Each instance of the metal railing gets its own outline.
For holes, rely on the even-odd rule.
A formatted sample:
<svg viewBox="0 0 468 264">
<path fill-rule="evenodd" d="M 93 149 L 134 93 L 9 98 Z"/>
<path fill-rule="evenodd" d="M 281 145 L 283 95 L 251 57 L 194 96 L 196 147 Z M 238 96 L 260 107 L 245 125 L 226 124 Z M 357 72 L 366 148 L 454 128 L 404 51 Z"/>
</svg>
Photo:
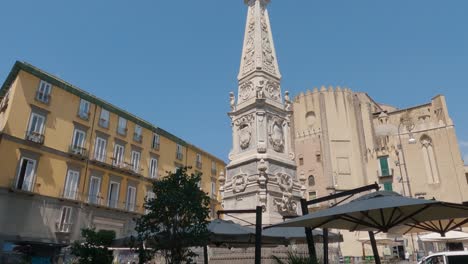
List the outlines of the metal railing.
<svg viewBox="0 0 468 264">
<path fill-rule="evenodd" d="M 47 104 L 51 103 L 50 102 L 50 98 L 51 98 L 50 94 L 49 94 L 42 92 L 38 91 L 37 90 L 35 99 L 40 102 Z"/>
<path fill-rule="evenodd" d="M 377 170 L 377 174 L 379 178 L 384 177 L 392 177 L 394 174 L 394 170 L 392 167 L 392 169 L 381 171 L 383 170 Z"/>
<path fill-rule="evenodd" d="M 153 144 L 152 143 L 152 148 L 156 150 L 159 150 L 160 148 L 160 143 L 158 142 Z"/>
<path fill-rule="evenodd" d="M 141 143 L 142 141 L 142 134 L 136 133 L 134 133 L 133 138 L 134 141 Z"/>
<path fill-rule="evenodd" d="M 73 145 L 70 145 L 69 148 L 69 153 L 73 155 L 81 156 L 82 157 L 88 157 L 88 152 L 86 148 L 81 147 Z"/>
<path fill-rule="evenodd" d="M 39 144 L 43 144 L 44 142 L 45 137 L 42 133 L 34 131 L 26 131 L 26 140 Z"/>
<path fill-rule="evenodd" d="M 202 169 L 202 162 L 198 161 L 196 161 L 196 168 L 201 169 Z"/>
<path fill-rule="evenodd" d="M 77 191 L 79 190 L 73 189 L 65 188 L 60 191 L 60 197 L 65 199 L 72 200 L 80 201 L 82 200 L 82 196 L 80 192 Z"/>
<path fill-rule="evenodd" d="M 103 119 L 105 118 L 100 118 L 98 124 L 100 127 L 107 128 L 109 127 L 109 120 Z"/>
<path fill-rule="evenodd" d="M 72 229 L 73 223 L 66 223 L 56 222 L 56 231 L 62 233 L 70 233 Z"/>
<path fill-rule="evenodd" d="M 176 155 L 176 159 L 181 160 L 183 159 L 183 153 L 179 152 L 177 152 Z"/>
<path fill-rule="evenodd" d="M 86 111 L 79 111 L 78 115 L 80 118 L 85 120 L 89 120 L 90 115 L 90 111 L 84 112 Z"/>
<path fill-rule="evenodd" d="M 21 182 L 20 179 L 16 178 L 15 179 L 10 181 L 10 187 L 13 191 L 14 190 L 26 192 L 34 192 L 34 180 L 24 180 L 24 178 Z"/>
<path fill-rule="evenodd" d="M 126 136 L 127 134 L 128 129 L 123 127 L 117 127 L 117 133 L 122 136 Z"/>
</svg>

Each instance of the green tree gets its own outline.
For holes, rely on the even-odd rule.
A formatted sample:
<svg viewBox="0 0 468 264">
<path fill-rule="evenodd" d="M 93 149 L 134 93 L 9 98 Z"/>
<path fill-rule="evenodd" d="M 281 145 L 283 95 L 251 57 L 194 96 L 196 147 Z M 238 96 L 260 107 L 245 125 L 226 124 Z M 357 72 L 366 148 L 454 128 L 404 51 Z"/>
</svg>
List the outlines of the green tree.
<svg viewBox="0 0 468 264">
<path fill-rule="evenodd" d="M 145 252 L 142 252 L 142 247 L 139 248 L 140 264 L 152 257 L 158 252 L 162 254 L 168 264 L 189 263 L 193 262 L 193 257 L 197 255 L 190 250 L 190 247 L 199 246 L 204 246 L 207 242 L 209 233 L 207 228 L 209 213 L 210 198 L 200 189 L 198 185 L 201 180 L 201 174 L 187 174 L 187 167 L 177 169 L 176 173 L 168 172 L 168 175 L 153 183 L 153 190 L 155 198 L 147 200 L 143 206 L 149 212 L 136 220 L 136 230 L 138 234 L 137 241 L 145 241 Z"/>
<path fill-rule="evenodd" d="M 71 249 L 71 253 L 77 257 L 79 264 L 89 264 L 96 263 L 107 264 L 111 264 L 113 260 L 112 252 L 108 248 L 112 242 L 115 238 L 115 231 L 101 230 L 97 232 L 93 229 L 86 229 L 81 229 L 81 235 L 84 239 L 84 241 L 75 241 Z"/>
</svg>

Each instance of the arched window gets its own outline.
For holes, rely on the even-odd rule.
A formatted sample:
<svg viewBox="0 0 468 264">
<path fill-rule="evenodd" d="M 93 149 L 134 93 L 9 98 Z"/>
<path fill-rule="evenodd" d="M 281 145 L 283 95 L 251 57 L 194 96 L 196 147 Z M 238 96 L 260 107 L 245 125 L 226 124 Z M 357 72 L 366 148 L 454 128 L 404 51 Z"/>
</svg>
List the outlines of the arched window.
<svg viewBox="0 0 468 264">
<path fill-rule="evenodd" d="M 425 135 L 423 135 L 420 139 L 421 145 L 421 149 L 425 166 L 426 174 L 429 183 L 438 183 L 440 182 L 439 178 L 439 174 L 436 161 L 434 149 L 433 145 L 432 140 L 429 136 Z"/>
<path fill-rule="evenodd" d="M 308 185 L 311 186 L 315 186 L 315 177 L 312 175 L 311 174 L 308 178 Z"/>
</svg>

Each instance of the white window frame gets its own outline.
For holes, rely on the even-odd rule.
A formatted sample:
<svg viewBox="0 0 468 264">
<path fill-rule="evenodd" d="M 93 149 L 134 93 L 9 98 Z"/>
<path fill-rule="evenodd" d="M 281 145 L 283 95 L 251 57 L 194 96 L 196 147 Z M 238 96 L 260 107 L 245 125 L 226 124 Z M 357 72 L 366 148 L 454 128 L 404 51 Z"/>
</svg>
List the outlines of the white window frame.
<svg viewBox="0 0 468 264">
<path fill-rule="evenodd" d="M 104 162 L 106 161 L 107 151 L 107 140 L 101 137 L 96 137 L 96 139 L 94 149 L 94 159 L 99 161 Z M 98 144 L 101 142 L 103 144 Z M 101 146 L 103 147 L 100 147 Z"/>
<path fill-rule="evenodd" d="M 110 113 L 109 111 L 103 108 L 101 108 L 100 118 L 99 121 L 99 125 L 102 127 L 107 128 L 109 127 Z"/>
<path fill-rule="evenodd" d="M 100 200 L 101 182 L 101 177 L 91 176 L 90 179 L 88 197 L 88 202 L 92 204 L 96 204 L 96 205 L 100 204 Z M 93 180 L 97 180 L 97 184 L 96 189 L 94 194 L 92 188 L 95 185 L 91 184 L 93 183 Z"/>
<path fill-rule="evenodd" d="M 140 165 L 141 153 L 138 151 L 132 150 L 131 155 L 131 163 L 132 169 L 135 173 L 139 173 L 140 171 Z"/>
<path fill-rule="evenodd" d="M 213 174 L 217 174 L 217 168 L 216 163 L 215 161 L 211 161 L 211 173 Z"/>
<path fill-rule="evenodd" d="M 151 144 L 152 149 L 157 149 L 157 151 L 160 147 L 160 138 L 159 134 L 155 133 L 153 133 L 152 142 L 152 146 Z"/>
<path fill-rule="evenodd" d="M 176 146 L 176 157 L 178 160 L 182 160 L 183 158 L 183 149 L 182 145 L 178 144 Z"/>
<path fill-rule="evenodd" d="M 37 161 L 34 159 L 29 158 L 25 157 L 21 157 L 18 171 L 15 184 L 16 189 L 32 192 L 35 180 L 36 173 L 36 169 Z M 31 162 L 32 165 L 26 167 L 25 170 L 23 177 L 23 181 L 21 185 L 22 186 L 19 186 L 22 168 L 23 164 L 26 160 L 26 162 Z M 28 174 L 28 167 L 31 168 Z"/>
<path fill-rule="evenodd" d="M 134 137 L 134 141 L 135 139 L 136 141 L 141 142 L 142 138 L 142 127 L 139 125 L 135 125 Z"/>
<path fill-rule="evenodd" d="M 57 223 L 57 228 L 59 232 L 62 232 L 67 233 L 71 231 L 72 219 L 73 208 L 68 206 L 63 206 L 60 212 L 60 217 L 58 222 Z"/>
<path fill-rule="evenodd" d="M 81 98 L 78 112 L 79 117 L 83 119 L 87 120 L 89 119 L 90 109 L 91 105 L 90 102 Z"/>
<path fill-rule="evenodd" d="M 46 118 L 44 115 L 36 113 L 37 112 L 31 112 L 30 118 L 28 126 L 28 134 L 35 133 L 40 134 L 38 135 L 43 135 L 45 124 Z M 36 124 L 33 128 L 33 122 L 34 118 L 37 118 L 37 120 L 41 120 L 41 122 L 36 122 Z"/>
<path fill-rule="evenodd" d="M 132 186 L 128 186 L 127 191 L 126 206 L 126 210 L 131 211 L 131 212 L 135 211 L 136 203 L 136 187 Z"/>
<path fill-rule="evenodd" d="M 216 181 L 213 181 L 212 179 L 211 184 L 211 198 L 215 199 L 216 197 L 217 199 Z"/>
<path fill-rule="evenodd" d="M 113 208 L 118 208 L 119 198 L 120 187 L 120 183 L 119 182 L 111 181 L 109 183 L 108 195 L 107 199 L 108 201 L 107 206 Z M 112 189 L 111 187 L 112 185 L 116 185 L 116 195 L 117 199 L 111 199 Z"/>
<path fill-rule="evenodd" d="M 113 165 L 118 167 L 122 167 L 124 164 L 125 146 L 116 143 L 114 144 L 113 161 Z M 121 149 L 121 151 L 118 151 L 118 149 Z"/>
<path fill-rule="evenodd" d="M 149 190 L 148 190 L 146 194 L 145 201 L 148 201 L 155 198 L 155 193 Z M 145 209 L 145 214 L 148 214 L 150 211 L 151 210 Z"/>
<path fill-rule="evenodd" d="M 151 158 L 150 159 L 149 170 L 149 174 L 150 178 L 155 179 L 158 177 L 158 159 L 153 157 Z"/>
<path fill-rule="evenodd" d="M 78 189 L 80 181 L 80 173 L 78 170 L 70 169 L 67 172 L 66 180 L 65 182 L 63 196 L 64 198 L 69 199 L 75 200 L 79 198 L 77 194 Z M 74 181 L 75 179 L 74 178 L 76 177 L 76 181 Z"/>
<path fill-rule="evenodd" d="M 199 153 L 197 153 L 196 156 L 196 167 L 200 169 L 202 168 L 202 155 Z"/>
<path fill-rule="evenodd" d="M 37 89 L 36 98 L 39 101 L 47 104 L 49 101 L 52 85 L 49 83 L 45 81 L 41 80 Z"/>
</svg>

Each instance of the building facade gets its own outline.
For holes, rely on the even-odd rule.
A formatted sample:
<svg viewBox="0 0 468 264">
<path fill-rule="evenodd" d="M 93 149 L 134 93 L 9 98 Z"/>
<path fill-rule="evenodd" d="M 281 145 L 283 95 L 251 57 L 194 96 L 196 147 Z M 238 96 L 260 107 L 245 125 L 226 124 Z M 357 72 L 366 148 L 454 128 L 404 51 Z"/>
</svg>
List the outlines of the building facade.
<svg viewBox="0 0 468 264">
<path fill-rule="evenodd" d="M 299 178 L 308 188 L 306 198 L 311 199 L 377 182 L 383 190 L 392 190 L 407 196 L 429 199 L 434 198 L 444 201 L 460 203 L 468 201 L 468 184 L 453 122 L 450 118 L 444 96 L 440 95 L 433 98 L 429 103 L 405 109 L 400 109 L 377 103 L 365 93 L 354 92 L 349 89 L 323 87 L 298 95 L 293 102 L 294 116 L 294 130 L 297 166 Z M 360 234 L 345 233 L 345 242 L 341 247 L 344 256 L 360 256 L 362 251 L 360 243 L 354 243 Z M 413 245 L 409 243 L 409 252 L 413 251 Z M 330 204 L 320 204 L 316 209 Z"/>
<path fill-rule="evenodd" d="M 132 233 L 134 226 L 133 218 L 144 213 L 144 199 L 153 195 L 151 191 L 152 181 L 164 176 L 178 167 L 191 166 L 190 173 L 203 173 L 200 187 L 208 193 L 212 199 L 211 209 L 213 214 L 220 205 L 218 198 L 218 174 L 224 171 L 225 163 L 220 159 L 154 125 L 143 120 L 27 63 L 16 62 L 1 89 L 0 130 L 0 249 L 22 244 L 31 246 L 37 257 L 57 255 L 61 247 L 79 238 L 81 228 L 88 227 L 115 231 L 118 238 Z"/>
</svg>

